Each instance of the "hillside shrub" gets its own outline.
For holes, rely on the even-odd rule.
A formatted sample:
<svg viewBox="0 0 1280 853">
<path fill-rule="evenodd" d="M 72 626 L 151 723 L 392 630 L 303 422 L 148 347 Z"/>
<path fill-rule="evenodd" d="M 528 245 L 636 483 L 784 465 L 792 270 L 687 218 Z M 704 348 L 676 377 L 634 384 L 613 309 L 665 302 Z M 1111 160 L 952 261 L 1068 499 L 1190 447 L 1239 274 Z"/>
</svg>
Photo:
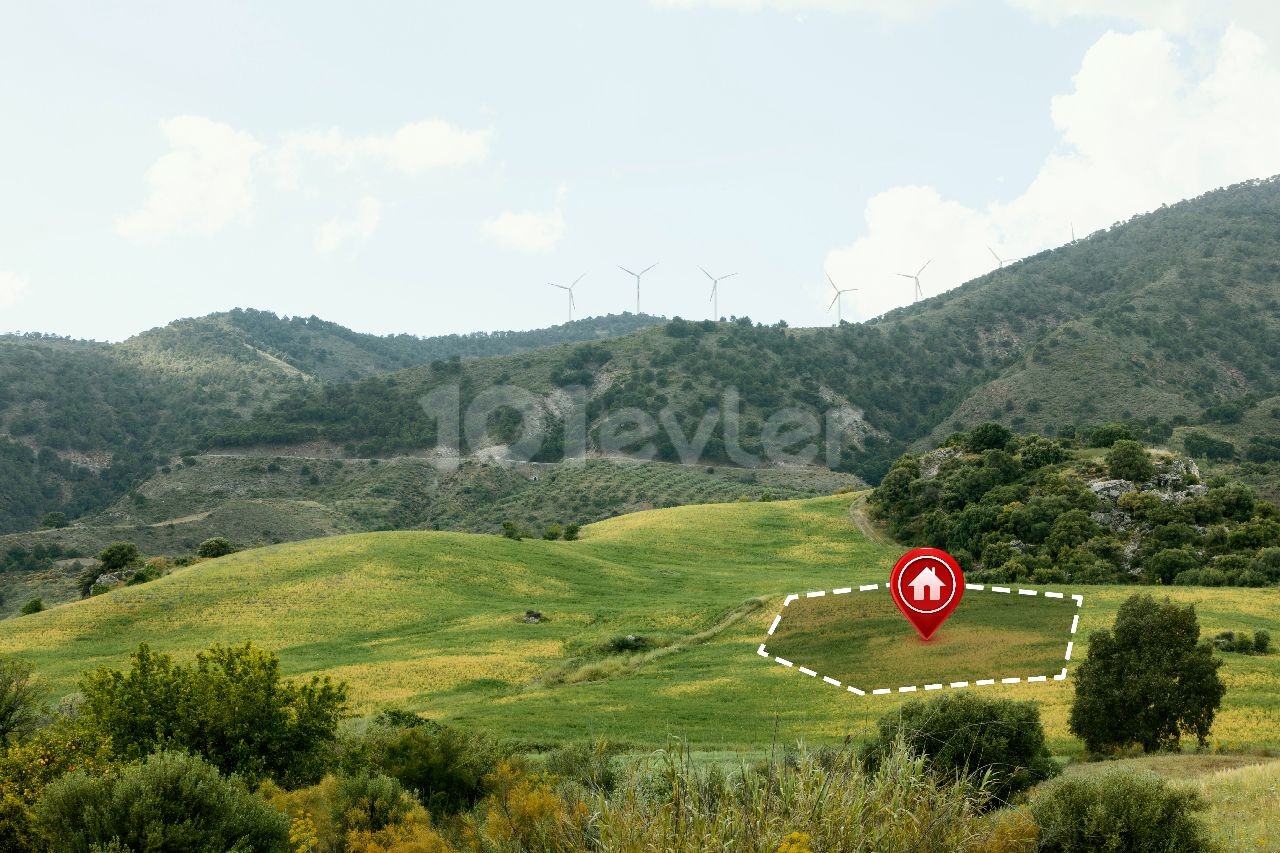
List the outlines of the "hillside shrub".
<svg viewBox="0 0 1280 853">
<path fill-rule="evenodd" d="M 42 708 L 43 691 L 33 677 L 33 668 L 24 661 L 13 659 L 0 659 L 0 748 L 12 737 L 30 733 L 36 727 Z"/>
<path fill-rule="evenodd" d="M 100 573 L 111 573 L 137 567 L 142 564 L 142 558 L 136 545 L 131 542 L 117 542 L 107 546 L 99 553 L 98 558 L 101 564 Z"/>
<path fill-rule="evenodd" d="M 236 550 L 230 541 L 223 537 L 215 537 L 204 540 L 198 547 L 197 556 L 208 559 L 221 557 L 231 554 Z"/>
<path fill-rule="evenodd" d="M 1139 442 L 1125 439 L 1116 441 L 1111 447 L 1105 458 L 1110 477 L 1141 483 L 1149 480 L 1154 476 L 1155 470 L 1146 450 Z"/>
<path fill-rule="evenodd" d="M 1117 441 L 1126 440 L 1132 440 L 1134 436 L 1128 426 L 1122 423 L 1111 423 L 1099 427 L 1093 430 L 1088 439 L 1088 446 L 1096 448 L 1111 448 Z"/>
<path fill-rule="evenodd" d="M 1208 808 L 1199 794 L 1169 784 L 1153 774 L 1133 774 L 1111 770 L 1091 777 L 1073 776 L 1052 783 L 1031 798 L 1030 810 L 1040 828 L 1039 852 L 1044 853 L 1137 853 L 1141 851 L 1177 851 L 1181 853 L 1209 853 L 1215 849 L 1205 825 L 1196 814 Z"/>
<path fill-rule="evenodd" d="M 249 790 L 238 779 L 221 777 L 215 768 L 196 756 L 163 751 L 148 757 L 142 763 L 94 777 L 78 770 L 48 785 L 35 808 L 39 824 L 55 849 L 67 853 L 92 853 L 115 841 L 119 849 L 160 853 L 285 853 L 288 827 L 286 818 Z"/>
<path fill-rule="evenodd" d="M 1200 629 L 1193 604 L 1182 608 L 1168 601 L 1159 604 L 1149 594 L 1133 595 L 1121 604 L 1112 628 L 1091 633 L 1087 655 L 1074 674 L 1075 697 L 1069 716 L 1069 728 L 1093 753 L 1122 749 L 1136 743 L 1148 752 L 1177 746 L 1183 733 L 1194 734 L 1203 748 L 1226 689 L 1217 671 L 1222 665 L 1208 642 L 1199 642 Z"/>
<path fill-rule="evenodd" d="M 205 758 L 225 774 L 236 773 L 252 784 L 269 777 L 288 787 L 315 783 L 329 766 L 338 723 L 346 708 L 347 686 L 316 677 L 303 684 L 281 678 L 278 658 L 248 643 L 240 646 L 214 646 L 187 665 L 175 665 L 169 656 L 153 652 L 144 642 L 132 655 L 127 673 L 102 667 L 81 679 L 81 717 L 88 723 L 109 736 L 119 757 L 132 761 L 164 748 L 186 749 Z"/>
<path fill-rule="evenodd" d="M 553 523 L 546 528 L 542 537 L 544 540 L 553 541 L 561 539 L 563 535 L 563 528 L 558 524 Z"/>
<path fill-rule="evenodd" d="M 564 527 L 564 539 L 567 541 L 574 541 L 579 538 L 580 530 L 580 525 L 576 523 L 570 523 Z"/>
<path fill-rule="evenodd" d="M 1235 635 L 1234 647 L 1233 651 L 1242 654 L 1253 654 L 1255 647 L 1253 635 L 1244 632 L 1240 632 Z"/>
<path fill-rule="evenodd" d="M 1009 429 L 997 423 L 989 422 L 974 427 L 962 440 L 964 447 L 971 452 L 978 453 L 991 449 L 1003 450 L 1013 441 L 1014 435 Z"/>
<path fill-rule="evenodd" d="M 1004 801 L 1059 772 L 1058 766 L 1050 756 L 1036 703 L 982 698 L 971 694 L 957 694 L 907 702 L 900 710 L 883 716 L 878 724 L 878 736 L 864 747 L 861 756 L 870 768 L 875 769 L 900 739 L 908 748 L 926 759 L 931 770 L 943 776 L 968 776 L 978 779 L 987 773 L 992 774 L 987 789 L 997 800 Z"/>
</svg>

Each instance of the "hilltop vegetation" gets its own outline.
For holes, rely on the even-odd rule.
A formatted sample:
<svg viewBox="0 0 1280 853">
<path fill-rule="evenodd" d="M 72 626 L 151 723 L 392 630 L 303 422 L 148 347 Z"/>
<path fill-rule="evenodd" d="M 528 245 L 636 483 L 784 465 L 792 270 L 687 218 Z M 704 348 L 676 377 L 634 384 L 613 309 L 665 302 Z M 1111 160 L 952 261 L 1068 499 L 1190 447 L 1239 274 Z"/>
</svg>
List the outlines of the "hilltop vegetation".
<svg viewBox="0 0 1280 853">
<path fill-rule="evenodd" d="M 1274 587 L 1280 580 L 1280 511 L 1245 485 L 1218 478 L 1203 484 L 1194 465 L 1166 453 L 1150 454 L 1119 425 L 1097 430 L 1087 443 L 1110 445 L 1104 450 L 1077 449 L 1039 436 L 1020 438 L 995 423 L 951 436 L 942 448 L 924 455 L 901 456 L 869 500 L 896 539 L 907 544 L 925 544 L 950 550 L 975 581 L 1093 584 L 1133 582 Z"/>
</svg>

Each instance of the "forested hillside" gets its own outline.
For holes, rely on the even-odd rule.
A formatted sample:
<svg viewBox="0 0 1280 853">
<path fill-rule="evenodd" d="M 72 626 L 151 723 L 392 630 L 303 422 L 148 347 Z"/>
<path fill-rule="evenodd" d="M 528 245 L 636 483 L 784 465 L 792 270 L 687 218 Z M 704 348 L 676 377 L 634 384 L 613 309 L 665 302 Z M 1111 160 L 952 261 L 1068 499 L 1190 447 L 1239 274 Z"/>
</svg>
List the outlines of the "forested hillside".
<svg viewBox="0 0 1280 853">
<path fill-rule="evenodd" d="M 203 318 L 182 320 L 114 345 L 34 334 L 0 336 L 0 503 L 0 532 L 30 528 L 47 512 L 58 511 L 73 517 L 111 502 L 175 456 L 195 451 L 204 437 L 237 423 L 256 406 L 270 403 L 293 387 L 375 374 L 436 359 L 509 353 L 564 341 L 599 340 L 661 322 L 661 318 L 628 314 L 591 318 L 530 332 L 498 332 L 425 338 L 360 334 L 315 318 L 282 318 L 268 312 L 239 309 Z"/>
<path fill-rule="evenodd" d="M 115 346 L 35 338 L 0 340 L 0 432 L 11 437 L 0 453 L 9 492 L 0 506 L 0 530 L 28 526 L 49 509 L 78 514 L 128 490 L 144 475 L 181 452 L 236 447 L 285 456 L 300 444 L 320 444 L 324 453 L 366 457 L 429 453 L 437 444 L 437 423 L 419 402 L 430 391 L 457 386 L 462 407 L 492 385 L 516 386 L 534 394 L 547 435 L 533 461 L 559 460 L 566 388 L 586 388 L 589 451 L 601 449 L 600 428 L 610 413 L 631 407 L 692 437 L 710 411 L 734 406 L 724 392 L 735 389 L 743 414 L 738 442 L 744 454 L 759 455 L 766 418 L 786 406 L 806 409 L 819 417 L 819 462 L 876 482 L 900 454 L 991 419 L 1021 431 L 1068 437 L 1120 420 L 1147 442 L 1184 443 L 1193 455 L 1249 464 L 1252 480 L 1269 493 L 1280 453 L 1267 440 L 1280 378 L 1280 181 L 1244 183 L 1153 212 L 1028 259 L 865 324 L 800 330 L 736 319 L 726 323 L 676 321 L 650 329 L 656 318 L 622 315 L 527 333 L 499 333 L 427 339 L 363 336 L 324 321 L 241 311 L 176 323 Z M 742 464 L 721 419 L 714 420 L 701 462 Z M 670 429 L 660 429 L 621 451 L 648 449 L 666 462 L 681 459 Z M 490 415 L 490 444 L 510 443 L 521 433 L 520 419 L 510 409 Z M 1263 431 L 1223 437 L 1211 430 L 1226 423 Z M 1231 449 L 1199 440 L 1196 429 Z"/>
<path fill-rule="evenodd" d="M 670 408 L 688 436 L 708 409 L 722 404 L 725 387 L 738 389 L 744 412 L 742 448 L 757 453 L 760 423 L 771 413 L 789 405 L 844 412 L 851 425 L 834 465 L 875 481 L 902 450 L 989 419 L 1051 435 L 1071 435 L 1106 422 L 1129 421 L 1145 435 L 1166 439 L 1177 426 L 1217 418 L 1222 406 L 1246 409 L 1280 388 L 1280 182 L 1269 180 L 1239 185 L 1145 215 L 1064 247 L 1043 253 L 866 324 L 804 330 L 755 325 L 745 318 L 718 324 L 680 321 L 605 344 L 583 344 L 464 364 L 439 363 L 347 385 L 297 389 L 287 398 L 229 430 L 210 436 L 213 443 L 236 445 L 326 440 L 359 454 L 406 452 L 435 445 L 435 422 L 417 402 L 428 391 L 455 383 L 461 387 L 462 405 L 491 384 L 514 384 L 544 396 L 544 418 L 553 435 L 556 430 L 555 388 L 573 385 L 588 386 L 593 437 L 607 412 L 633 406 L 656 418 Z M 708 443 L 705 459 L 729 461 L 722 428 Z M 653 436 L 659 458 L 676 459 L 676 448 L 664 433 Z M 560 448 L 543 445 L 540 459 L 554 461 Z"/>
</svg>

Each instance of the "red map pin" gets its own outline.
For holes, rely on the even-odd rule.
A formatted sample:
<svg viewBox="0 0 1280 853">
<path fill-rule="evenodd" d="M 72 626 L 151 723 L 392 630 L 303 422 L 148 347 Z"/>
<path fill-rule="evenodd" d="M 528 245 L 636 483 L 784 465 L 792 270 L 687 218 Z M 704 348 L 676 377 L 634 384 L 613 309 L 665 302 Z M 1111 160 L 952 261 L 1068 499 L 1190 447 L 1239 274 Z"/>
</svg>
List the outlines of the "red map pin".
<svg viewBox="0 0 1280 853">
<path fill-rule="evenodd" d="M 915 628 L 923 639 L 929 640 L 960 603 L 964 590 L 964 578 L 960 565 L 950 554 L 935 548 L 917 548 L 903 555 L 897 562 L 891 574 L 889 586 L 894 603 Z"/>
</svg>

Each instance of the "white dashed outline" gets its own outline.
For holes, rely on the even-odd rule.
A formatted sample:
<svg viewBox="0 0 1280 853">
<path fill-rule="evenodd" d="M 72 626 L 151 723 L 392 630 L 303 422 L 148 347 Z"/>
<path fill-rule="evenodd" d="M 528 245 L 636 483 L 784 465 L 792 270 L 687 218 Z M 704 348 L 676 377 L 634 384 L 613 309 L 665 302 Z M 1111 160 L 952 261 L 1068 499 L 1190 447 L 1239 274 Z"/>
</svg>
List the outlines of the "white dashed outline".
<svg viewBox="0 0 1280 853">
<path fill-rule="evenodd" d="M 1065 680 L 1068 671 L 1065 663 L 1059 673 L 1051 675 L 995 677 L 970 681 L 941 682 L 927 684 L 877 688 L 866 690 L 850 685 L 844 685 L 839 681 L 802 666 L 797 667 L 794 662 L 768 653 L 767 641 L 758 645 L 757 656 L 771 658 L 777 663 L 788 668 L 797 668 L 802 673 L 857 696 L 898 694 L 915 692 L 919 689 L 926 691 L 940 690 L 945 686 L 954 689 L 998 684 L 1040 683 Z M 1048 591 L 1042 592 L 1018 587 L 1017 595 L 1033 597 L 1042 594 L 1046 599 L 1071 600 L 1078 609 L 1073 615 L 1063 661 L 1070 662 L 1075 639 L 1073 639 L 1079 624 L 1079 611 L 1083 606 L 1083 595 Z M 783 609 L 801 598 L 818 598 L 826 595 L 828 591 L 811 591 L 803 594 L 788 594 L 783 601 Z M 1014 591 L 1007 587 L 965 583 L 965 589 L 971 591 L 987 591 L 1007 594 Z M 772 637 L 784 615 L 781 611 L 774 618 L 767 632 Z M 865 584 L 857 587 L 856 592 L 865 592 L 879 589 L 881 584 Z M 832 595 L 850 594 L 855 589 L 851 587 L 841 587 L 831 591 Z"/>
</svg>

